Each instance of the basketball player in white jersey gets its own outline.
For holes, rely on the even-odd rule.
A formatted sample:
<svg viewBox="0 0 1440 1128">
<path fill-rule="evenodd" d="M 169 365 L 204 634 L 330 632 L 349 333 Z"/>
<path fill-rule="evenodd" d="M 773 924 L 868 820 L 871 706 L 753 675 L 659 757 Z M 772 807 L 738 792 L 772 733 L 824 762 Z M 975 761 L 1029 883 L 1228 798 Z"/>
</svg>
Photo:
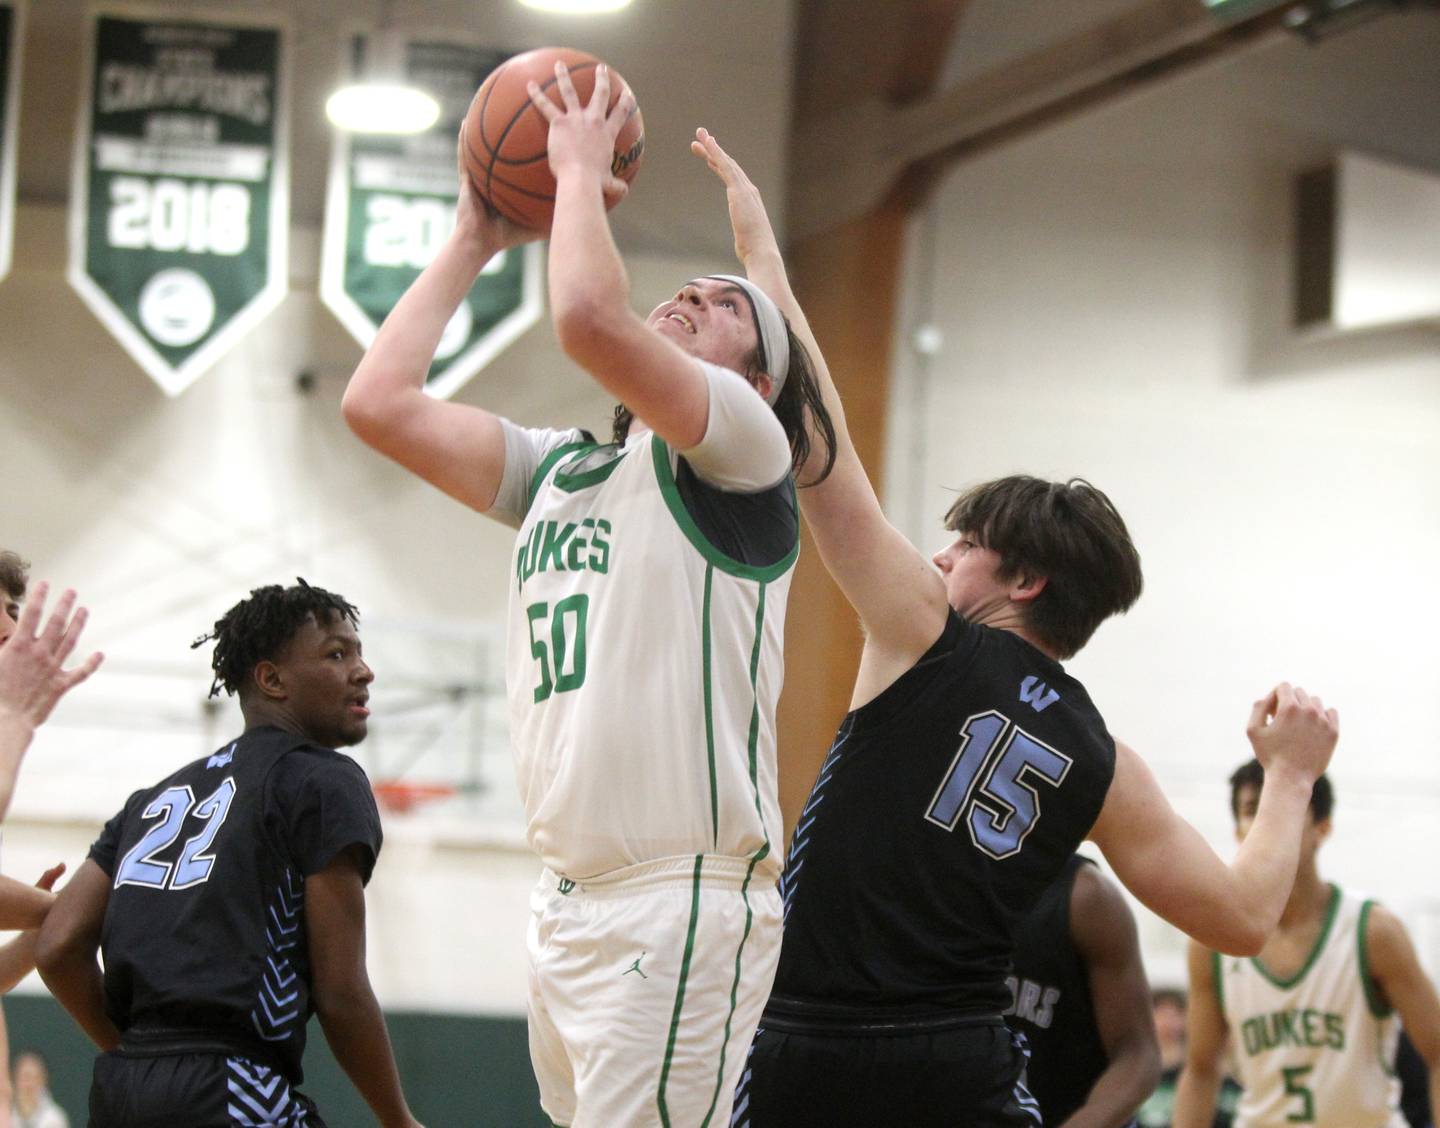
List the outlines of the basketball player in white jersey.
<svg viewBox="0 0 1440 1128">
<path fill-rule="evenodd" d="M 1222 956 L 1192 942 L 1189 953 L 1188 1046 L 1174 1107 L 1174 1128 L 1209 1128 L 1227 1046 L 1242 1093 L 1234 1123 L 1237 1128 L 1277 1128 L 1298 1123 L 1330 1128 L 1404 1128 L 1394 1063 L 1401 1021 L 1428 1066 L 1432 1103 L 1440 1092 L 1440 999 L 1421 967 L 1403 923 L 1385 908 L 1324 881 L 1317 870 L 1317 851 L 1330 834 L 1333 789 L 1323 775 L 1314 786 L 1296 882 L 1277 928 L 1258 955 L 1250 959 Z M 1230 778 L 1237 838 L 1243 840 L 1253 824 L 1265 777 L 1258 761 L 1249 761 Z"/>
<path fill-rule="evenodd" d="M 774 974 L 780 939 L 779 876 L 783 843 L 775 758 L 775 707 L 781 685 L 782 629 L 799 532 L 792 471 L 808 453 L 804 416 L 824 412 L 803 352 L 772 300 L 744 278 L 695 278 L 643 320 L 629 309 L 628 281 L 605 218 L 605 194 L 624 189 L 609 173 L 614 137 L 633 106 L 627 94 L 607 116 L 609 77 L 602 66 L 586 107 L 561 66 L 556 74 L 565 109 L 536 98 L 549 123 L 549 160 L 558 182 L 548 273 L 554 325 L 565 352 L 629 409 L 617 413 L 616 443 L 600 445 L 582 431 L 527 430 L 480 409 L 432 400 L 421 388 L 446 320 L 493 253 L 526 237 L 487 213 L 468 184 L 462 184 L 456 232 L 390 315 L 353 377 L 343 405 L 348 423 L 365 441 L 469 506 L 519 530 L 511 573 L 507 675 L 512 741 L 530 841 L 547 868 L 532 900 L 530 1042 L 544 1110 L 557 1125 L 592 1128 L 722 1122 Z"/>
</svg>

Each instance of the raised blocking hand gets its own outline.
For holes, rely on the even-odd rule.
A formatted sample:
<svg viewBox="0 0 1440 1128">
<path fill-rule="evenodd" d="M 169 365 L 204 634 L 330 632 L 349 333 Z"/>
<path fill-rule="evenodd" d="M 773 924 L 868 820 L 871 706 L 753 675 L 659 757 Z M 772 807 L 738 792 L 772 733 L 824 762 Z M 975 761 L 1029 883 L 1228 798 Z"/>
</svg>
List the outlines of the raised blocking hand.
<svg viewBox="0 0 1440 1128">
<path fill-rule="evenodd" d="M 41 622 L 49 586 L 41 581 L 25 604 L 14 633 L 0 649 L 0 714 L 10 713 L 33 727 L 43 723 L 61 697 L 90 676 L 104 660 L 100 652 L 93 653 L 80 665 L 65 670 L 64 664 L 76 647 L 88 616 L 86 608 L 75 608 L 76 594 L 72 589 L 64 591 L 42 629 Z"/>
</svg>

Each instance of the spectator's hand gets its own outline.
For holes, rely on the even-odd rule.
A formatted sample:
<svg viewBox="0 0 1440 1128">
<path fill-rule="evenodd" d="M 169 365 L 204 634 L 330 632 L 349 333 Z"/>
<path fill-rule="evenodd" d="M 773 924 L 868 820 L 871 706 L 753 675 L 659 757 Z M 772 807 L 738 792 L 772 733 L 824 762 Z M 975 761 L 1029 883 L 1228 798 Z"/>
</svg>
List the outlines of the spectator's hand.
<svg viewBox="0 0 1440 1128">
<path fill-rule="evenodd" d="M 14 633 L 0 650 L 0 716 L 8 712 L 35 727 L 43 723 L 61 697 L 90 676 L 104 660 L 100 652 L 93 653 L 81 665 L 65 670 L 64 664 L 76 646 L 88 616 L 86 608 L 74 608 L 76 596 L 74 590 L 65 590 L 43 627 L 39 629 L 49 585 L 41 581 L 27 600 Z"/>
<path fill-rule="evenodd" d="M 1267 773 L 1276 768 L 1293 770 L 1312 781 L 1318 778 L 1327 768 L 1338 739 L 1338 715 L 1334 709 L 1326 709 L 1319 697 L 1309 695 L 1302 689 L 1283 682 L 1255 704 L 1246 731 L 1257 758 Z"/>
</svg>

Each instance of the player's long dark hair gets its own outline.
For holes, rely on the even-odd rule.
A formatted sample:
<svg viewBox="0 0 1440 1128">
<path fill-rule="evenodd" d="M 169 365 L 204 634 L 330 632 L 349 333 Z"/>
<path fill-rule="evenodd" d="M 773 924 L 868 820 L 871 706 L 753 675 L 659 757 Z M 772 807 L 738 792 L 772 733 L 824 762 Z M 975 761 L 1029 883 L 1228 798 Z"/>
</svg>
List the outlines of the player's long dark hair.
<svg viewBox="0 0 1440 1128">
<path fill-rule="evenodd" d="M 813 479 L 796 483 L 802 488 L 818 484 L 828 476 L 834 464 L 837 444 L 833 422 L 826 407 L 808 350 L 792 330 L 787 317 L 785 321 L 789 348 L 788 376 L 773 408 L 785 431 L 792 453 L 792 470 L 797 476 L 810 458 L 813 437 L 819 439 L 825 450 L 823 465 Z M 614 410 L 612 436 L 614 442 L 624 443 L 634 419 L 633 413 L 621 403 Z M 765 371 L 761 347 L 758 343 L 755 349 L 745 360 L 743 375 L 751 379 Z"/>
<path fill-rule="evenodd" d="M 253 589 L 249 597 L 236 604 L 215 623 L 213 629 L 192 642 L 192 650 L 212 640 L 215 644 L 211 663 L 215 676 L 210 692 L 211 697 L 218 696 L 222 688 L 232 696 L 243 687 L 258 662 L 274 659 L 309 618 L 313 617 L 317 623 L 326 624 L 338 617 L 348 620 L 352 627 L 358 627 L 358 610 L 341 596 L 309 584 L 297 576 L 297 585 L 287 588 L 271 585 Z"/>
</svg>

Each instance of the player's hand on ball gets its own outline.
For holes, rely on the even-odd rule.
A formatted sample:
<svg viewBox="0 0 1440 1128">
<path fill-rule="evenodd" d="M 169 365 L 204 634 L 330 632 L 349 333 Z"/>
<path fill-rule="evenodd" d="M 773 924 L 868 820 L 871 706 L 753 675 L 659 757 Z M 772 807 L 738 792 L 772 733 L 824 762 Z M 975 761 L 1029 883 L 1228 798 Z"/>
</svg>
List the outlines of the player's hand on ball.
<svg viewBox="0 0 1440 1128">
<path fill-rule="evenodd" d="M 1264 698 L 1255 703 L 1247 728 L 1247 735 L 1258 759 L 1267 772 L 1277 769 L 1292 769 L 1314 781 L 1324 772 L 1329 763 L 1338 739 L 1339 725 L 1337 710 L 1326 709 L 1318 696 L 1309 695 L 1301 688 L 1282 682 Z"/>
<path fill-rule="evenodd" d="M 557 107 L 533 80 L 527 84 L 527 91 L 534 106 L 548 124 L 547 150 L 550 169 L 558 181 L 568 174 L 596 175 L 607 203 L 617 201 L 628 191 L 628 184 L 611 173 L 616 138 L 634 108 L 634 98 L 627 90 L 607 114 L 610 95 L 610 71 L 603 63 L 596 66 L 593 92 L 588 103 L 582 104 L 564 61 L 555 63 L 556 87 L 564 107 Z"/>
<path fill-rule="evenodd" d="M 456 218 L 456 232 L 460 237 L 478 241 L 489 255 L 541 238 L 543 233 L 511 223 L 485 202 L 462 166 L 459 178 Z"/>
<path fill-rule="evenodd" d="M 779 253 L 778 243 L 759 192 L 737 161 L 728 154 L 704 127 L 696 130 L 696 139 L 690 144 L 691 152 L 702 158 L 725 186 L 737 258 L 743 265 L 755 254 Z"/>
</svg>

